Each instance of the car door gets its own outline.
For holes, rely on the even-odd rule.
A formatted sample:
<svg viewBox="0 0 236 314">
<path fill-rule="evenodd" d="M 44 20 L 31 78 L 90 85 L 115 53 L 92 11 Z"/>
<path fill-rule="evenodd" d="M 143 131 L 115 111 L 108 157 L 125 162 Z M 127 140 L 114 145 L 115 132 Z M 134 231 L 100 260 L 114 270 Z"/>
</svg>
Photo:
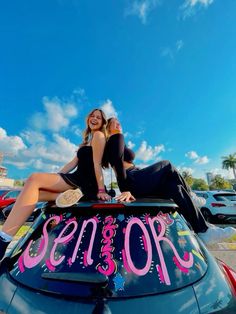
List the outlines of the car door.
<svg viewBox="0 0 236 314">
<path fill-rule="evenodd" d="M 14 202 L 19 194 L 21 192 L 17 190 L 18 191 L 10 191 L 2 198 L 1 205 L 2 208 Z"/>
</svg>

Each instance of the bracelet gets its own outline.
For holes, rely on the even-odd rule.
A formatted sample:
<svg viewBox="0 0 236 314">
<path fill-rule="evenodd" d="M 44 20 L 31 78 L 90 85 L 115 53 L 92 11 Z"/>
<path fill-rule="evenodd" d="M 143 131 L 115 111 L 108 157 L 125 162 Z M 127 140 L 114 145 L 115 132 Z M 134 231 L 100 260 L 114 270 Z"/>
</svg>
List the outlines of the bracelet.
<svg viewBox="0 0 236 314">
<path fill-rule="evenodd" d="M 106 193 L 106 192 L 105 188 L 100 188 L 99 190 L 98 188 L 98 193 Z"/>
</svg>

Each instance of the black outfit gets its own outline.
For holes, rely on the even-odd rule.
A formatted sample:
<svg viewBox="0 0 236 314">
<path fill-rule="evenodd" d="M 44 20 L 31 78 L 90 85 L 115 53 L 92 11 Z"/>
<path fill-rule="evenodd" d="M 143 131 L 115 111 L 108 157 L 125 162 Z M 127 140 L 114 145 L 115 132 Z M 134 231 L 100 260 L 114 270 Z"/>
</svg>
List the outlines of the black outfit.
<svg viewBox="0 0 236 314">
<path fill-rule="evenodd" d="M 199 210 L 193 203 L 190 194 L 190 189 L 183 178 L 174 166 L 168 161 L 164 160 L 142 169 L 139 169 L 133 166 L 126 170 L 123 165 L 123 161 L 132 162 L 132 151 L 125 146 L 123 134 L 115 134 L 110 137 L 106 145 L 105 152 L 105 159 L 109 161 L 115 172 L 117 177 L 117 181 L 121 192 L 125 191 L 129 191 L 136 197 L 146 197 L 151 196 L 159 198 L 164 198 L 173 199 L 178 206 L 180 212 L 191 225 L 195 232 L 205 232 L 208 228 L 206 221 Z"/>
<path fill-rule="evenodd" d="M 98 186 L 97 184 L 94 167 L 92 146 L 82 146 L 78 149 L 77 154 L 77 156 L 79 160 L 79 162 L 75 171 L 71 173 L 65 173 L 67 174 L 59 173 L 59 174 L 63 179 L 64 181 L 73 187 L 79 187 L 87 199 L 97 199 Z"/>
</svg>

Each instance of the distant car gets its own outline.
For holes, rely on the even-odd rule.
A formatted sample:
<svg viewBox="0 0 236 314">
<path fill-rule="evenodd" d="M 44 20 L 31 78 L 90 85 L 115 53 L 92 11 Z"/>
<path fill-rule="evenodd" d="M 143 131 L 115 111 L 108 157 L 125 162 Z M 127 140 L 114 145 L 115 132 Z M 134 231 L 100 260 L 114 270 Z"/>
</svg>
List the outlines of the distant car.
<svg viewBox="0 0 236 314">
<path fill-rule="evenodd" d="M 38 202 L 35 207 L 35 208 L 33 212 L 27 220 L 28 221 L 33 221 L 40 215 L 42 211 L 45 207 L 47 203 L 48 202 Z M 3 207 L 2 213 L 5 219 L 7 218 L 11 211 L 15 203 L 15 202 L 9 205 L 4 208 Z"/>
<path fill-rule="evenodd" d="M 234 223 L 236 222 L 236 193 L 234 192 L 220 191 L 194 191 L 197 196 L 202 197 L 206 200 L 206 203 L 201 207 L 201 211 L 205 218 L 207 220 L 211 222 Z"/>
<path fill-rule="evenodd" d="M 11 250 L 0 264 L 0 312 L 12 314 L 45 313 L 117 314 L 122 313 L 151 314 L 157 313 L 168 314 L 211 313 L 215 312 L 226 313 L 236 313 L 236 272 L 222 262 L 216 261 L 196 235 L 191 231 L 183 218 L 176 211 L 176 206 L 172 201 L 147 199 L 129 203 L 105 202 L 81 202 L 72 207 L 62 209 L 49 205 L 31 227 L 29 231 Z"/>
<path fill-rule="evenodd" d="M 7 192 L 11 191 L 10 190 L 10 188 L 2 188 L 1 186 L 0 191 L 0 196 L 1 196 Z"/>
<path fill-rule="evenodd" d="M 1 193 L 0 194 L 0 209 L 1 209 L 7 206 L 12 203 L 14 203 L 21 190 L 19 189 L 12 189 L 10 190 L 5 190 Z"/>
</svg>

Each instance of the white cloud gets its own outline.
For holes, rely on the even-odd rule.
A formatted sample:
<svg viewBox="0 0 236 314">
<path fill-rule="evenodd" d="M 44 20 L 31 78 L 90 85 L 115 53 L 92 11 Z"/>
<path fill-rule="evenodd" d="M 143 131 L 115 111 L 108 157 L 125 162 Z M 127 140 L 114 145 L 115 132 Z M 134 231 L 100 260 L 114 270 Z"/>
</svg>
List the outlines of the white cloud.
<svg viewBox="0 0 236 314">
<path fill-rule="evenodd" d="M 32 162 L 30 160 L 26 161 L 9 160 L 6 160 L 5 163 L 6 164 L 12 165 L 19 169 L 25 169 L 31 166 L 32 164 Z"/>
<path fill-rule="evenodd" d="M 177 52 L 182 49 L 184 44 L 183 40 L 178 40 L 176 43 L 176 48 Z"/>
<path fill-rule="evenodd" d="M 205 164 L 209 163 L 209 158 L 206 156 L 202 156 L 204 157 L 198 157 L 195 161 L 196 164 Z"/>
<path fill-rule="evenodd" d="M 123 134 L 125 138 L 130 137 L 132 137 L 132 134 L 128 132 L 127 132 L 123 133 Z"/>
<path fill-rule="evenodd" d="M 82 137 L 83 131 L 83 130 L 76 125 L 74 125 L 73 127 L 72 125 L 71 131 L 76 135 L 79 137 Z"/>
<path fill-rule="evenodd" d="M 26 130 L 21 133 L 22 138 L 23 138 L 30 144 L 40 143 L 44 143 L 46 140 L 46 138 L 44 134 L 40 132 L 32 130 Z"/>
<path fill-rule="evenodd" d="M 193 7 L 199 4 L 204 6 L 208 6 L 213 3 L 214 0 L 185 0 L 186 5 Z"/>
<path fill-rule="evenodd" d="M 77 88 L 73 90 L 73 94 L 76 94 L 80 96 L 80 97 L 84 97 L 85 95 L 85 90 L 82 88 Z"/>
<path fill-rule="evenodd" d="M 18 152 L 27 148 L 21 137 L 17 136 L 8 136 L 6 130 L 0 127 L 0 151 L 7 154 L 14 155 L 18 153 Z"/>
<path fill-rule="evenodd" d="M 190 151 L 186 153 L 185 156 L 191 159 L 197 159 L 199 157 L 197 153 L 194 151 Z"/>
<path fill-rule="evenodd" d="M 195 171 L 196 170 L 190 167 L 186 167 L 178 166 L 177 169 L 180 173 L 185 172 L 187 172 L 191 174 L 192 175 Z"/>
<path fill-rule="evenodd" d="M 179 53 L 180 50 L 183 49 L 184 44 L 183 40 L 177 40 L 175 44 L 170 47 L 166 46 L 168 47 L 163 47 L 162 46 L 161 51 L 160 53 L 161 57 L 166 57 L 172 59 L 170 60 L 174 60 L 175 57 L 177 53 Z"/>
<path fill-rule="evenodd" d="M 135 147 L 135 143 L 133 143 L 133 142 L 129 140 L 127 144 L 128 148 L 133 149 Z"/>
<path fill-rule="evenodd" d="M 228 170 L 220 168 L 215 168 L 213 169 L 212 169 L 208 172 L 210 172 L 214 175 L 212 176 L 220 175 L 226 179 L 234 179 L 234 175 L 232 169 Z"/>
<path fill-rule="evenodd" d="M 107 99 L 109 100 L 107 100 L 101 105 L 101 109 L 103 110 L 106 115 L 107 118 L 116 117 L 118 116 L 118 114 L 115 109 L 113 105 L 111 100 Z"/>
<path fill-rule="evenodd" d="M 41 170 L 39 171 L 43 170 L 43 172 L 54 173 L 58 172 L 60 169 L 60 167 L 59 166 L 54 164 L 46 163 L 41 159 L 36 159 L 38 160 L 33 161 L 34 165 L 34 168 L 37 170 Z"/>
<path fill-rule="evenodd" d="M 56 132 L 60 131 L 60 129 L 68 127 L 70 122 L 70 118 L 77 117 L 77 109 L 74 103 L 68 102 L 64 102 L 57 97 L 50 99 L 44 96 L 43 101 L 45 112 L 39 112 L 34 114 L 31 119 L 31 123 L 33 127 L 39 130 L 50 130 Z"/>
<path fill-rule="evenodd" d="M 135 164 L 136 167 L 140 169 L 146 168 L 147 167 L 151 165 L 151 163 L 139 163 Z"/>
<path fill-rule="evenodd" d="M 186 153 L 185 156 L 190 159 L 195 161 L 194 162 L 194 163 L 199 164 L 206 164 L 210 161 L 208 157 L 206 156 L 202 156 L 202 157 L 198 155 L 196 151 L 190 151 Z"/>
<path fill-rule="evenodd" d="M 148 145 L 146 141 L 143 141 L 140 146 L 137 152 L 136 153 L 136 159 L 137 159 L 141 160 L 145 162 L 157 159 L 160 152 L 165 151 L 165 147 L 162 144 L 157 146 L 151 147 L 153 146 Z"/>
<path fill-rule="evenodd" d="M 59 133 L 63 128 L 63 134 L 68 131 L 73 133 L 81 137 L 81 131 L 78 125 L 70 125 L 72 118 L 77 117 L 80 97 L 85 97 L 85 91 L 81 89 L 73 90 L 73 94 L 68 98 L 62 100 L 57 97 L 51 98 L 44 97 L 42 101 L 44 108 L 39 112 L 35 113 L 30 121 L 31 123 L 31 129 L 26 129 L 20 133 L 20 136 L 8 136 L 6 130 L 0 127 L 0 152 L 4 152 L 8 153 L 4 157 L 4 164 L 13 165 L 19 169 L 31 169 L 31 171 L 35 171 L 41 170 L 45 172 L 52 172 L 56 171 L 75 156 L 78 147 L 65 137 L 60 135 Z M 48 130 L 54 133 L 43 133 Z"/>
<path fill-rule="evenodd" d="M 214 0 L 185 0 L 183 4 L 181 5 L 180 10 L 182 11 L 183 17 L 184 19 L 193 15 L 200 9 L 202 8 L 206 8 L 214 2 Z"/>
<path fill-rule="evenodd" d="M 143 24 L 146 24 L 148 15 L 149 15 L 151 11 L 155 9 L 159 2 L 159 0 L 142 0 L 140 1 L 133 1 L 127 9 L 126 7 L 125 14 L 127 16 L 132 15 L 136 16 L 140 19 Z"/>
<path fill-rule="evenodd" d="M 174 58 L 174 54 L 171 48 L 169 47 L 165 47 L 161 49 L 161 57 L 167 57 L 173 60 Z"/>
<path fill-rule="evenodd" d="M 78 148 L 75 144 L 71 143 L 70 140 L 67 139 L 57 134 L 53 134 L 53 141 L 44 143 L 36 143 L 32 145 L 29 149 L 23 152 L 23 156 L 27 157 L 28 158 L 40 158 L 44 160 L 47 160 L 59 163 L 67 163 L 74 156 L 76 151 Z"/>
<path fill-rule="evenodd" d="M 25 169 L 30 168 L 34 171 L 53 172 L 57 172 L 61 166 L 71 160 L 75 155 L 78 147 L 72 143 L 67 139 L 57 134 L 53 134 L 53 140 L 51 141 L 47 140 L 43 141 L 39 141 L 35 138 L 30 140 L 30 146 L 19 151 L 13 156 L 4 159 L 5 164 L 13 165 L 19 169 Z M 30 133 L 28 130 L 25 134 L 29 137 L 29 134 L 34 134 L 34 132 Z"/>
</svg>

